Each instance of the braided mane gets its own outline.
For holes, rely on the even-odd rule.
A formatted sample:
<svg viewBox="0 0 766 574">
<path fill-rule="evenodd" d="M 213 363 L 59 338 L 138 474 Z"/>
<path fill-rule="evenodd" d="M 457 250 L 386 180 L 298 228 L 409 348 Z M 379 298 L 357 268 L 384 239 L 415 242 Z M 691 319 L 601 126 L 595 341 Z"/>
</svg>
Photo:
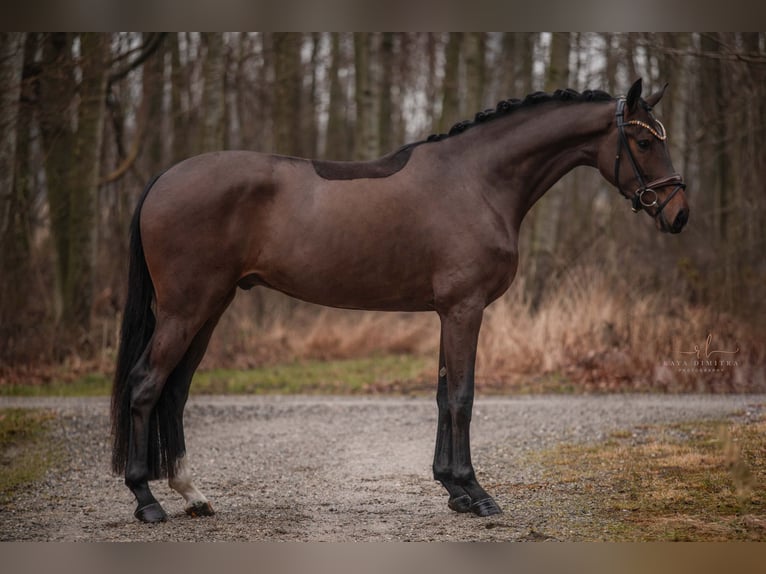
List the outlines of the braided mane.
<svg viewBox="0 0 766 574">
<path fill-rule="evenodd" d="M 523 100 L 517 99 L 509 99 L 500 101 L 494 109 L 491 108 L 477 113 L 473 120 L 465 120 L 454 124 L 447 134 L 431 134 L 426 141 L 431 142 L 440 141 L 451 136 L 457 135 L 474 126 L 500 117 L 504 117 L 518 109 L 531 107 L 535 105 L 554 101 L 559 102 L 597 102 L 613 100 L 612 96 L 606 92 L 599 90 L 587 90 L 581 93 L 571 89 L 559 89 L 551 94 L 539 91 L 527 95 Z"/>
</svg>

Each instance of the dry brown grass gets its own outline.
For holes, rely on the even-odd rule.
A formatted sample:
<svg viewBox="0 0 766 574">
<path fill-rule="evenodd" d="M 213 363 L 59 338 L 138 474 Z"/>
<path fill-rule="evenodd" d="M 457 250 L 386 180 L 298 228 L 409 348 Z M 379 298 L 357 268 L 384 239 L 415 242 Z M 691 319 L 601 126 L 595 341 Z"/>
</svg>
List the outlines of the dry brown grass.
<svg viewBox="0 0 766 574">
<path fill-rule="evenodd" d="M 570 273 L 546 298 L 537 313 L 533 313 L 520 296 L 523 290 L 514 288 L 490 308 L 485 321 L 479 353 L 477 370 L 481 381 L 488 387 L 522 385 L 537 390 L 564 387 L 590 391 L 651 390 L 671 392 L 729 392 L 762 391 L 766 389 L 763 366 L 764 345 L 747 324 L 707 308 L 694 307 L 661 290 L 654 292 L 635 290 L 626 279 L 611 277 L 595 268 L 580 268 Z M 704 344 L 709 333 L 714 337 L 708 351 L 741 349 L 736 355 L 711 354 L 709 360 L 724 357 L 738 363 L 711 369 L 693 368 L 684 372 L 670 361 L 693 361 L 695 357 L 683 353 L 699 346 L 704 360 Z"/>
</svg>

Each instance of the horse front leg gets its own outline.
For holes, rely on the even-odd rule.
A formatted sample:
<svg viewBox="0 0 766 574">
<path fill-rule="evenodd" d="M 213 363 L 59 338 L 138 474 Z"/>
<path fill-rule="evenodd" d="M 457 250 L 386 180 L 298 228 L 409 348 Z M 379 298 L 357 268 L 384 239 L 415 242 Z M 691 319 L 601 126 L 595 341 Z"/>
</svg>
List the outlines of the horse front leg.
<svg viewBox="0 0 766 574">
<path fill-rule="evenodd" d="M 439 428 L 437 436 L 437 446 L 434 464 L 434 472 L 450 494 L 450 508 L 459 512 L 471 511 L 479 516 L 489 516 L 503 512 L 494 500 L 478 483 L 471 460 L 470 443 L 470 426 L 474 394 L 474 374 L 478 337 L 483 315 L 483 305 L 462 304 L 453 308 L 441 316 L 442 326 L 442 345 L 443 365 L 440 364 L 440 386 L 437 398 L 440 409 Z M 441 410 L 447 410 L 442 417 Z"/>
<path fill-rule="evenodd" d="M 449 508 L 457 512 L 469 512 L 471 503 L 471 498 L 463 487 L 455 483 L 452 476 L 452 423 L 448 397 L 447 371 L 444 350 L 444 335 L 442 330 L 440 337 L 440 347 L 438 369 L 437 396 L 438 415 L 436 440 L 433 467 L 433 475 L 435 480 L 440 482 L 447 490 L 450 496 L 448 503 Z"/>
</svg>

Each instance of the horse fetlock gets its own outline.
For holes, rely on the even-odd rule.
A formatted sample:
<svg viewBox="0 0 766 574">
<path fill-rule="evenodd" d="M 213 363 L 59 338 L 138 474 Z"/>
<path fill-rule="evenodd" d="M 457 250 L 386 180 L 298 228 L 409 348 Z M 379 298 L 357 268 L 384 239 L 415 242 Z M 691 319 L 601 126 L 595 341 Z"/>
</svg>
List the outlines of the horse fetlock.
<svg viewBox="0 0 766 574">
<path fill-rule="evenodd" d="M 473 468 L 469 466 L 461 467 L 454 470 L 452 475 L 455 482 L 460 485 L 465 486 L 469 485 L 476 484 L 476 479 L 475 472 Z"/>
<path fill-rule="evenodd" d="M 149 492 L 148 481 L 148 474 L 145 469 L 127 469 L 125 475 L 124 484 L 132 491 L 136 494 L 144 491 Z"/>
<path fill-rule="evenodd" d="M 452 482 L 452 472 L 450 467 L 445 465 L 439 464 L 434 464 L 432 468 L 434 480 L 441 482 L 448 481 Z"/>
<path fill-rule="evenodd" d="M 472 503 L 470 496 L 466 494 L 454 497 L 451 497 L 448 503 L 448 507 L 452 510 L 458 513 L 465 513 L 470 511 Z"/>
</svg>

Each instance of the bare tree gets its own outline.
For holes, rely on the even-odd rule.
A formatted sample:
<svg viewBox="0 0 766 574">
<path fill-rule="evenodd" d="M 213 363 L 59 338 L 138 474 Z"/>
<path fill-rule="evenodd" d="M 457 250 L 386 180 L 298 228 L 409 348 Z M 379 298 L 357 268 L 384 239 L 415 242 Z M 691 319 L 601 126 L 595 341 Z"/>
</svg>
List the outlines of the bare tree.
<svg viewBox="0 0 766 574">
<path fill-rule="evenodd" d="M 395 116 L 396 117 L 392 95 L 394 88 L 394 71 L 395 57 L 394 46 L 395 38 L 393 33 L 383 33 L 380 50 L 381 70 L 379 101 L 378 128 L 379 151 L 386 153 L 394 146 Z"/>
<path fill-rule="evenodd" d="M 275 152 L 280 153 L 298 155 L 302 155 L 301 105 L 302 101 L 302 72 L 301 57 L 302 35 L 298 33 L 272 33 L 274 67 L 274 106 L 273 110 L 275 133 Z"/>
<path fill-rule="evenodd" d="M 225 65 L 223 39 L 222 33 L 202 33 L 202 42 L 206 50 L 203 69 L 204 84 L 203 107 L 202 113 L 203 121 L 203 130 L 201 151 L 214 151 L 223 149 L 224 145 L 225 111 L 224 85 L 225 77 Z"/>
<path fill-rule="evenodd" d="M 29 128 L 19 123 L 20 116 L 19 101 L 20 100 L 24 59 L 25 34 L 1 32 L 0 37 L 0 83 L 4 88 L 0 92 L 0 175 L 0 242 L 3 246 L 0 250 L 0 274 L 4 279 L 0 283 L 0 345 L 8 344 L 7 338 L 9 334 L 2 332 L 8 330 L 14 310 L 21 304 L 24 291 L 21 287 L 23 279 L 17 268 L 18 264 L 24 262 L 27 250 L 25 234 L 21 218 L 25 208 L 21 204 L 16 182 L 19 175 L 17 168 L 17 133 Z M 25 146 L 25 141 L 21 141 L 21 146 Z"/>
<path fill-rule="evenodd" d="M 533 222 L 533 233 L 530 252 L 531 264 L 530 275 L 531 279 L 528 283 L 528 294 L 533 307 L 537 307 L 540 302 L 546 280 L 554 269 L 553 256 L 558 243 L 560 215 L 564 198 L 560 189 L 566 182 L 560 182 L 536 204 Z M 545 91 L 552 92 L 569 84 L 569 62 L 571 37 L 570 33 L 552 33 L 549 63 L 546 74 Z"/>
<path fill-rule="evenodd" d="M 41 85 L 40 125 L 46 152 L 46 169 L 48 196 L 56 255 L 58 317 L 64 328 L 86 333 L 89 326 L 93 286 L 93 235 L 95 227 L 96 193 L 98 182 L 107 78 L 105 58 L 108 54 L 108 34 L 86 33 L 75 37 L 69 34 L 49 34 L 44 46 L 44 69 Z M 73 54 L 73 43 L 76 38 L 79 43 L 79 58 L 75 60 Z M 75 69 L 79 71 L 80 81 L 76 84 Z M 80 98 L 74 99 L 76 87 Z"/>
<path fill-rule="evenodd" d="M 379 147 L 379 122 L 376 110 L 378 104 L 380 88 L 377 75 L 377 68 L 375 60 L 375 44 L 376 36 L 371 33 L 356 33 L 354 37 L 355 69 L 355 94 L 356 110 L 355 133 L 355 147 L 354 158 L 362 160 L 377 158 Z"/>
<path fill-rule="evenodd" d="M 331 33 L 330 40 L 331 44 L 329 74 L 329 93 L 328 116 L 326 138 L 325 155 L 333 159 L 340 159 L 347 158 L 351 151 L 350 141 L 351 137 L 348 122 L 348 101 L 341 76 L 341 71 L 345 64 L 342 49 L 340 33 Z"/>
<path fill-rule="evenodd" d="M 69 253 L 63 293 L 64 302 L 62 319 L 66 322 L 71 321 L 73 327 L 88 331 L 94 287 L 93 282 L 93 242 L 96 219 L 96 203 L 102 145 L 106 87 L 107 78 L 105 57 L 108 53 L 109 35 L 102 33 L 85 33 L 80 35 L 80 62 L 81 78 L 79 90 L 78 120 L 74 140 L 75 163 L 71 167 L 73 176 L 69 182 L 70 203 L 69 210 Z"/>
<path fill-rule="evenodd" d="M 143 146 L 143 154 L 146 167 L 148 173 L 157 173 L 165 163 L 163 155 L 163 144 L 165 140 L 162 128 L 164 113 L 163 107 L 164 85 L 164 51 L 146 60 L 142 67 L 143 72 L 142 91 L 142 103 L 145 107 L 143 121 L 152 128 L 145 131 L 145 142 Z"/>
<path fill-rule="evenodd" d="M 459 72 L 461 49 L 463 38 L 463 33 L 450 33 L 445 50 L 445 60 L 444 79 L 442 87 L 442 106 L 438 129 L 441 132 L 447 132 L 452 124 L 459 119 L 460 105 L 460 89 Z"/>
<path fill-rule="evenodd" d="M 0 199 L 2 207 L 0 223 L 0 236 L 5 236 L 9 226 L 11 208 L 16 146 L 17 123 L 20 97 L 25 33 L 0 32 L 0 82 L 5 88 L 0 94 L 0 128 L 4 136 L 0 140 Z"/>
<path fill-rule="evenodd" d="M 487 68 L 486 64 L 487 34 L 483 32 L 467 33 L 465 40 L 465 63 L 466 91 L 465 105 L 461 115 L 465 117 L 469 117 L 485 108 L 484 100 L 487 86 Z"/>
</svg>

